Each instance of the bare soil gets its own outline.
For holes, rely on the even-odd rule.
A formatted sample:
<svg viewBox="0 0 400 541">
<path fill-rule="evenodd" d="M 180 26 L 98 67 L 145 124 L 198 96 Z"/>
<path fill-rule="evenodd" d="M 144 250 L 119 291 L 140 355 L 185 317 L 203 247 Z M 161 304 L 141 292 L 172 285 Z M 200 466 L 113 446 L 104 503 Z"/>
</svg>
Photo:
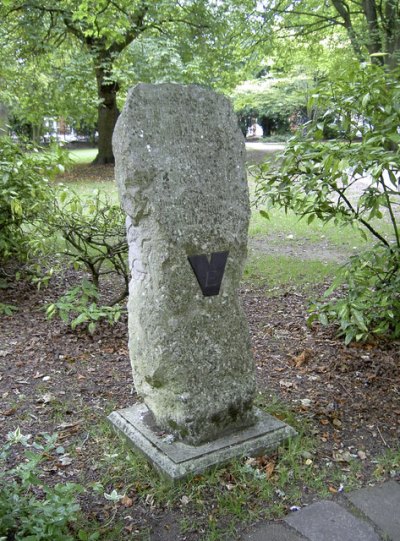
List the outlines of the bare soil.
<svg viewBox="0 0 400 541">
<path fill-rule="evenodd" d="M 375 461 L 389 449 L 398 450 L 400 435 L 400 342 L 391 342 L 345 347 L 330 328 L 308 328 L 306 324 L 307 298 L 300 292 L 292 291 L 269 299 L 262 290 L 243 287 L 240 294 L 248 318 L 256 366 L 259 392 L 264 396 L 277 397 L 307 423 L 318 442 L 316 461 L 324 465 L 327 461 L 338 460 L 347 453 L 360 457 L 360 484 L 368 483 L 376 466 Z M 127 327 L 125 319 L 114 327 L 100 326 L 94 335 L 72 331 L 58 320 L 46 322 L 43 306 L 64 290 L 67 282 L 75 277 L 66 276 L 41 292 L 23 283 L 4 291 L 3 301 L 20 307 L 14 316 L 0 318 L 0 432 L 3 443 L 7 433 L 19 427 L 24 434 L 59 433 L 58 442 L 74 459 L 63 466 L 55 456 L 50 457 L 45 466 L 44 482 L 78 481 L 84 484 L 102 480 L 98 442 L 93 429 L 114 409 L 126 407 L 137 401 L 131 377 L 127 346 Z M 138 488 L 129 495 L 130 509 L 121 506 L 114 518 L 126 520 L 127 524 L 121 539 L 182 540 L 203 539 L 199 532 L 180 534 L 178 525 L 187 511 L 180 505 L 170 508 L 157 507 L 142 497 Z M 88 519 L 101 524 L 107 523 L 114 512 L 101 495 L 82 496 L 82 506 Z M 305 490 L 303 504 L 313 497 Z M 140 537 L 139 532 L 147 531 L 150 537 Z M 131 537 L 132 532 L 137 532 L 138 537 Z M 208 517 L 196 518 L 200 522 Z"/>
</svg>

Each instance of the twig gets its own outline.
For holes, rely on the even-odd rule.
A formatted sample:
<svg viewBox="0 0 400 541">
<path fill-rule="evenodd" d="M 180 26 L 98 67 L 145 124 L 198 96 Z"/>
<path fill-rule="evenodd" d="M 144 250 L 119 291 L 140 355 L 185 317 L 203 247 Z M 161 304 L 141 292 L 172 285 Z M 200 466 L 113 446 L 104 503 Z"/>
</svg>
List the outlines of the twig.
<svg viewBox="0 0 400 541">
<path fill-rule="evenodd" d="M 84 446 L 88 440 L 90 436 L 90 435 L 91 434 L 87 433 L 80 446 L 80 447 L 82 450 Z"/>
<path fill-rule="evenodd" d="M 383 442 L 386 447 L 390 448 L 390 447 L 387 443 L 383 437 L 383 436 L 378 426 L 376 427 L 381 438 Z"/>
</svg>

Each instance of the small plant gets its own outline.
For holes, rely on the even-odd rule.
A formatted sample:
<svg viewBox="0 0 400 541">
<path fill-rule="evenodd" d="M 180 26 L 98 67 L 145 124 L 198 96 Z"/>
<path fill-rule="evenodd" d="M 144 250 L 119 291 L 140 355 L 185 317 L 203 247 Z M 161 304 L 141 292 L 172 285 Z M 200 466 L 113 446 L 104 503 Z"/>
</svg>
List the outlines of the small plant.
<svg viewBox="0 0 400 541">
<path fill-rule="evenodd" d="M 12 316 L 18 309 L 15 305 L 0 303 L 0 316 L 3 315 L 8 316 Z"/>
<path fill-rule="evenodd" d="M 0 539 L 12 539 L 16 541 L 27 539 L 34 541 L 74 541 L 70 526 L 78 517 L 80 508 L 75 498 L 83 489 L 79 485 L 72 483 L 58 483 L 52 487 L 43 484 L 40 478 L 40 464 L 48 458 L 49 454 L 55 447 L 57 435 L 45 435 L 43 445 L 36 442 L 28 443 L 32 437 L 23 435 L 18 428 L 13 432 L 8 434 L 8 441 L 0 450 Z M 11 446 L 22 445 L 25 449 L 25 460 L 20 462 L 17 466 L 7 470 L 7 461 L 10 454 Z"/>
<path fill-rule="evenodd" d="M 71 289 L 54 303 L 47 306 L 46 311 L 49 320 L 57 314 L 64 323 L 70 324 L 73 330 L 78 326 L 86 323 L 90 333 L 94 332 L 97 321 L 104 320 L 111 324 L 115 323 L 121 318 L 121 308 L 119 305 L 109 306 L 98 306 L 99 294 L 97 287 L 92 283 L 87 280 L 83 280 L 80 284 Z"/>
</svg>

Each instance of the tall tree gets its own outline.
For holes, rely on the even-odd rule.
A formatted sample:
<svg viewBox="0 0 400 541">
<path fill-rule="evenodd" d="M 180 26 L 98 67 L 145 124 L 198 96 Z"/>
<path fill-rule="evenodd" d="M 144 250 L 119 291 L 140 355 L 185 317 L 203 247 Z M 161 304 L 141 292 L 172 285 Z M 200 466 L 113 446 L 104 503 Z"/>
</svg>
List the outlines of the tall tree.
<svg viewBox="0 0 400 541">
<path fill-rule="evenodd" d="M 19 33 L 19 38 L 25 45 L 29 43 L 35 53 L 39 53 L 45 48 L 59 46 L 70 37 L 90 54 L 97 84 L 99 148 L 96 162 L 100 164 L 114 162 L 111 143 L 112 132 L 118 115 L 117 96 L 121 86 L 115 68 L 121 56 L 131 44 L 144 38 L 157 37 L 164 40 L 190 35 L 194 47 L 199 42 L 212 43 L 216 32 L 220 31 L 220 13 L 227 14 L 225 2 L 216 2 L 205 0 L 160 0 L 156 1 L 140 0 L 60 0 L 56 3 L 50 0 L 3 0 L 0 15 L 6 23 L 10 33 Z M 254 0 L 247 0 L 246 5 L 254 4 Z M 238 9 L 238 13 L 244 15 L 243 9 Z M 236 5 L 236 1 L 227 4 Z"/>
<path fill-rule="evenodd" d="M 369 56 L 375 63 L 384 64 L 392 68 L 398 65 L 400 56 L 400 0 L 326 0 L 322 2 L 318 0 L 276 0 L 272 2 L 265 3 L 264 16 L 266 20 L 272 21 L 299 39 L 309 38 L 313 34 L 323 38 L 328 28 L 339 28 L 345 31 L 355 53 L 360 60 L 366 60 Z"/>
</svg>

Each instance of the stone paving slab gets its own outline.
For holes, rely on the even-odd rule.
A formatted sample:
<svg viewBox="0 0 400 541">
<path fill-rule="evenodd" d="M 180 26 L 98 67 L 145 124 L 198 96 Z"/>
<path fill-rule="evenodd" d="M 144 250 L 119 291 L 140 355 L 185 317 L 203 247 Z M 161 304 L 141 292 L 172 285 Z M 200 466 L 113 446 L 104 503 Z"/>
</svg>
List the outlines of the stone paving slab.
<svg viewBox="0 0 400 541">
<path fill-rule="evenodd" d="M 400 484 L 394 481 L 389 481 L 380 486 L 369 487 L 358 490 L 347 495 L 347 498 L 371 520 L 388 536 L 391 541 L 400 541 Z"/>
<path fill-rule="evenodd" d="M 313 504 L 305 508 L 300 511 L 286 517 L 285 522 L 306 537 L 311 541 L 380 541 L 380 537 L 375 532 L 367 523 L 357 518 L 336 503 L 328 501 L 322 501 Z"/>
<path fill-rule="evenodd" d="M 298 534 L 291 529 L 286 526 L 282 524 L 259 524 L 249 533 L 243 534 L 239 541 L 305 541 L 306 539 L 302 535 Z"/>
</svg>

